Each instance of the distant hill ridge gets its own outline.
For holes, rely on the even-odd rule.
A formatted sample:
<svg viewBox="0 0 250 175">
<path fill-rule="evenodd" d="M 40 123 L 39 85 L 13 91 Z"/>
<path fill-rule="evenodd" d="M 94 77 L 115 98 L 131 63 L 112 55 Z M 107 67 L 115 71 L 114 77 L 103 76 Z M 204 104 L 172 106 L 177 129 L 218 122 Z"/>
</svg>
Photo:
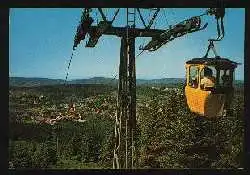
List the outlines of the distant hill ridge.
<svg viewBox="0 0 250 175">
<path fill-rule="evenodd" d="M 40 78 L 36 78 L 16 77 L 9 77 L 9 85 L 12 86 L 28 87 L 39 86 L 55 85 L 64 84 L 66 80 L 58 79 Z M 66 83 L 70 84 L 100 84 L 113 85 L 117 84 L 118 80 L 117 79 L 101 77 L 92 77 L 94 78 L 84 79 L 77 79 L 71 80 Z M 149 80 L 141 79 L 137 79 L 137 85 L 158 85 L 163 84 L 161 85 L 168 84 L 176 84 L 185 83 L 185 79 L 183 78 L 163 78 L 159 79 L 153 79 Z M 240 80 L 236 80 L 235 82 L 237 85 L 241 85 L 244 86 L 244 82 Z"/>
<path fill-rule="evenodd" d="M 39 78 L 35 78 L 17 77 L 9 77 L 9 85 L 12 86 L 16 86 L 29 87 L 36 86 L 53 85 L 64 84 L 65 82 L 65 80 L 59 79 Z M 70 84 L 108 84 L 113 85 L 117 84 L 118 80 L 117 79 L 101 77 L 92 77 L 94 78 L 84 79 L 77 79 L 71 80 L 66 83 Z M 149 80 L 141 79 L 137 79 L 137 85 L 154 84 L 170 84 L 183 83 L 184 81 L 184 79 L 180 78 L 164 78 L 160 79 L 153 79 Z"/>
</svg>

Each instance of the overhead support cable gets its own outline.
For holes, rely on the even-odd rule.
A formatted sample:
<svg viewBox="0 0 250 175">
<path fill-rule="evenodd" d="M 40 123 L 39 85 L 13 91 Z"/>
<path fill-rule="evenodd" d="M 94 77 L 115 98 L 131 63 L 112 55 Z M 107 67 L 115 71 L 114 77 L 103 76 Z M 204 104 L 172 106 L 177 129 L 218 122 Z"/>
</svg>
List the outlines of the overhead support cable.
<svg viewBox="0 0 250 175">
<path fill-rule="evenodd" d="M 98 8 L 99 11 L 101 15 L 103 20 L 104 20 L 106 23 L 107 19 L 104 13 L 103 12 L 102 8 Z"/>
<path fill-rule="evenodd" d="M 139 14 L 139 16 L 145 28 L 147 28 L 147 26 L 143 18 L 143 16 L 142 16 L 139 8 L 137 8 L 137 10 Z"/>
<path fill-rule="evenodd" d="M 112 24 L 118 14 L 120 9 L 119 7 L 117 10 L 118 11 L 116 11 L 114 16 L 111 22 Z"/>
<path fill-rule="evenodd" d="M 152 26 L 152 25 L 160 10 L 160 8 L 157 8 L 157 9 L 154 14 L 152 18 L 149 23 L 149 25 L 145 28 L 148 29 Z"/>
</svg>

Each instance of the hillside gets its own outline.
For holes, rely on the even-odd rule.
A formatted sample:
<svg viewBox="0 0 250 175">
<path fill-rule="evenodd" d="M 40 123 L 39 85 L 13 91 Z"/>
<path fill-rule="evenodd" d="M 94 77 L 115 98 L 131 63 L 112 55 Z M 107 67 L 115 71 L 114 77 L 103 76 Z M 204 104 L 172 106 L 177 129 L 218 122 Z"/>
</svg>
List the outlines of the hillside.
<svg viewBox="0 0 250 175">
<path fill-rule="evenodd" d="M 61 79 L 57 79 L 39 78 L 33 78 L 15 77 L 10 77 L 9 80 L 9 86 L 28 87 L 42 86 L 53 85 L 64 84 L 65 81 Z M 68 84 L 101 84 L 112 85 L 116 85 L 118 81 L 117 79 L 101 77 L 92 77 L 94 78 L 84 79 L 76 79 L 68 81 Z M 137 85 L 148 85 L 175 84 L 183 83 L 184 81 L 184 79 L 180 78 L 165 78 L 161 79 L 153 79 L 149 80 L 141 79 L 137 79 Z"/>
<path fill-rule="evenodd" d="M 27 168 L 70 169 L 92 169 L 96 168 L 105 169 L 111 169 L 112 165 L 114 145 L 114 130 L 115 122 L 117 93 L 115 87 L 97 84 L 91 85 L 83 85 L 76 84 L 67 86 L 60 85 L 32 87 L 9 87 L 9 96 L 9 167 L 18 169 Z M 137 168 L 172 168 L 176 169 L 181 168 L 239 168 L 243 167 L 244 119 L 244 92 L 240 89 L 236 91 L 227 116 L 213 120 L 209 120 L 199 117 L 195 114 L 190 112 L 186 104 L 186 100 L 183 88 L 169 88 L 163 91 L 145 86 L 139 86 L 136 91 L 137 97 L 137 135 L 135 135 L 137 153 Z M 75 113 L 69 111 L 69 104 L 73 101 L 75 105 Z"/>
<path fill-rule="evenodd" d="M 37 86 L 52 85 L 60 84 L 64 83 L 64 81 L 60 79 L 56 79 L 42 78 L 33 78 L 17 77 L 9 77 L 9 85 L 12 86 L 29 87 Z"/>
<path fill-rule="evenodd" d="M 16 77 L 10 77 L 9 80 L 9 86 L 25 87 L 46 86 L 51 85 L 55 85 L 64 84 L 65 82 L 64 80 L 60 79 L 37 78 L 32 78 Z M 150 86 L 171 85 L 176 85 L 185 83 L 185 79 L 183 78 L 163 78 L 161 79 L 153 79 L 149 80 L 143 79 L 137 79 L 137 85 L 142 86 Z M 113 85 L 117 85 L 118 80 L 117 79 L 101 77 L 92 77 L 94 78 L 84 79 L 77 79 L 71 80 L 66 83 L 70 84 L 96 84 Z M 244 81 L 240 80 L 235 80 L 234 82 L 235 86 L 242 88 L 244 87 Z"/>
</svg>

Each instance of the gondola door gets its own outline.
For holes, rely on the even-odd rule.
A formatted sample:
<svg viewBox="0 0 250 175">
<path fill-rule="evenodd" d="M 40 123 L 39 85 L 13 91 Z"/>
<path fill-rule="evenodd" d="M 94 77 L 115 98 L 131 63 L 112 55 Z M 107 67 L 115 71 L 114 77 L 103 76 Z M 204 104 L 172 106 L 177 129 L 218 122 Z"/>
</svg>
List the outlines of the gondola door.
<svg viewBox="0 0 250 175">
<path fill-rule="evenodd" d="M 187 103 L 188 106 L 191 111 L 197 113 L 201 115 L 204 115 L 203 104 L 204 106 L 204 100 L 205 96 L 209 94 L 209 92 L 205 92 L 201 93 L 201 90 L 199 85 L 200 83 L 200 69 L 203 68 L 199 65 L 187 65 L 186 68 L 186 83 L 185 92 Z"/>
</svg>

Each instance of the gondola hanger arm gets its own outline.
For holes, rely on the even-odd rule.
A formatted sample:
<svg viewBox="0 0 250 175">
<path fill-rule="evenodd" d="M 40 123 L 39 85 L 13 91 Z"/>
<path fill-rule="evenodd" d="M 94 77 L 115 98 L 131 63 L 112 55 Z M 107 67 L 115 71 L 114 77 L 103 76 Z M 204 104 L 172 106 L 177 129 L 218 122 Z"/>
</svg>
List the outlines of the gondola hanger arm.
<svg viewBox="0 0 250 175">
<path fill-rule="evenodd" d="M 147 28 L 147 26 L 143 18 L 143 16 L 142 16 L 139 8 L 137 8 L 138 13 L 141 20 L 145 28 Z"/>
<path fill-rule="evenodd" d="M 107 19 L 104 13 L 103 12 L 102 8 L 98 8 L 98 12 L 99 11 L 101 15 L 103 20 L 106 22 L 107 22 Z"/>
<path fill-rule="evenodd" d="M 218 55 L 214 46 L 214 42 L 213 44 L 214 40 L 209 40 L 209 45 L 206 53 L 204 57 L 205 58 L 209 57 L 208 56 L 208 52 L 209 54 L 210 49 L 212 49 L 215 56 L 216 59 L 217 57 L 217 59 L 221 57 L 219 56 Z"/>
</svg>

